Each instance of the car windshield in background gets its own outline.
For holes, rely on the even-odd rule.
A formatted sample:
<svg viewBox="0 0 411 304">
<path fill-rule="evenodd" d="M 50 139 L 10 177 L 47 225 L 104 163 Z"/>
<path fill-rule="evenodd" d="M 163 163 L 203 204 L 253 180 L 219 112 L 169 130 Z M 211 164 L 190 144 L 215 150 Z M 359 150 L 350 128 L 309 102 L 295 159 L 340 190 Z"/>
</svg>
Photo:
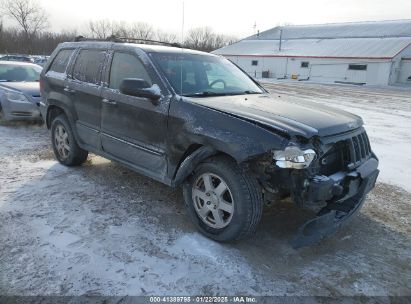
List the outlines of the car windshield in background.
<svg viewBox="0 0 411 304">
<path fill-rule="evenodd" d="M 27 65 L 0 64 L 0 82 L 32 82 L 39 81 L 39 77 L 42 69 L 36 66 Z"/>
<path fill-rule="evenodd" d="M 196 97 L 234 95 L 245 94 L 256 94 L 263 93 L 262 89 L 256 84 L 243 72 L 228 60 L 220 57 L 203 55 L 178 53 L 153 53 L 151 55 L 165 74 L 168 80 L 173 87 L 176 93 L 185 96 L 192 96 Z"/>
</svg>

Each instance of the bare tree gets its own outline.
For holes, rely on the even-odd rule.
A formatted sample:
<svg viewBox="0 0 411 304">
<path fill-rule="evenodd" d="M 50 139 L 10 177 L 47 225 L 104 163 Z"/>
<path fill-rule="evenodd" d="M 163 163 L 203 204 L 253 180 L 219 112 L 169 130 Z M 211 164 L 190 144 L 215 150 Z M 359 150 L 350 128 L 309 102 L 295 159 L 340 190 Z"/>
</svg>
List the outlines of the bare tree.
<svg viewBox="0 0 411 304">
<path fill-rule="evenodd" d="M 32 50 L 32 41 L 35 36 L 40 32 L 46 29 L 48 25 L 48 17 L 44 9 L 40 6 L 38 2 L 33 0 L 3 0 L 2 5 L 2 9 L 5 15 L 17 22 L 17 23 L 25 35 L 28 42 L 28 51 L 31 52 Z"/>
<path fill-rule="evenodd" d="M 188 32 L 185 39 L 185 45 L 191 48 L 205 51 L 209 49 L 212 42 L 213 37 L 212 39 L 213 32 L 211 28 L 207 27 L 197 27 L 199 28 L 194 28 L 188 31 Z"/>
<path fill-rule="evenodd" d="M 4 29 L 3 22 L 4 21 L 0 20 L 0 49 L 4 48 Z"/>
<path fill-rule="evenodd" d="M 141 22 L 138 22 L 130 24 L 125 22 L 119 22 L 111 21 L 107 19 L 100 19 L 102 20 L 89 21 L 88 25 L 91 36 L 95 38 L 101 39 L 105 39 L 111 36 L 124 37 L 143 39 L 155 39 L 155 31 L 153 27 L 149 24 Z"/>
<path fill-rule="evenodd" d="M 142 22 L 136 22 L 132 24 L 131 24 L 128 31 L 128 37 L 136 38 L 141 39 L 155 39 L 154 35 L 155 33 L 154 29 L 150 24 Z"/>
<path fill-rule="evenodd" d="M 128 37 L 129 35 L 129 24 L 123 21 L 119 21 L 121 22 L 113 22 L 112 25 L 112 35 L 114 35 L 118 37 Z"/>
<path fill-rule="evenodd" d="M 228 36 L 214 33 L 212 29 L 208 27 L 198 27 L 188 31 L 186 38 L 184 42 L 185 46 L 190 48 L 199 50 L 209 52 L 227 45 L 231 44 L 237 40 L 234 36 Z"/>
<path fill-rule="evenodd" d="M 167 32 L 161 30 L 157 30 L 155 38 L 159 41 L 169 43 L 175 43 L 177 39 L 177 35 L 175 33 Z"/>
<path fill-rule="evenodd" d="M 88 26 L 92 37 L 100 39 L 104 39 L 110 36 L 115 35 L 115 31 L 116 25 L 111 21 L 107 19 L 100 19 L 102 20 L 90 21 L 89 22 Z"/>
</svg>

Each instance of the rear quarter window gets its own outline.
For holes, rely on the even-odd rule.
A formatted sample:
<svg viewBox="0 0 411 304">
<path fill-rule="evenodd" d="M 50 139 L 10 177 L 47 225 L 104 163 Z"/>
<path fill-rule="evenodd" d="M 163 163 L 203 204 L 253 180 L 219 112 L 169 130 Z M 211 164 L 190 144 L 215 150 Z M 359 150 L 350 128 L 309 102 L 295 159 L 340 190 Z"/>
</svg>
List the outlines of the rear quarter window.
<svg viewBox="0 0 411 304">
<path fill-rule="evenodd" d="M 95 84 L 99 84 L 101 74 L 106 56 L 106 52 L 103 50 L 81 50 L 76 60 L 73 70 L 73 78 L 80 81 Z"/>
<path fill-rule="evenodd" d="M 52 63 L 48 71 L 52 71 L 58 73 L 65 73 L 70 59 L 74 51 L 74 49 L 63 49 L 57 54 Z"/>
</svg>

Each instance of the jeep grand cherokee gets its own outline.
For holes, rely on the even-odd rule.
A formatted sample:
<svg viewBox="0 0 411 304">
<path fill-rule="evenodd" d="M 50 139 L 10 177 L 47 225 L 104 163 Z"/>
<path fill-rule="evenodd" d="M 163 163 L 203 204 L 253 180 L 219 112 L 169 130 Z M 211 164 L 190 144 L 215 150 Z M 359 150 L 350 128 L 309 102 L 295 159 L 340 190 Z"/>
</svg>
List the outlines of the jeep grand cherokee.
<svg viewBox="0 0 411 304">
<path fill-rule="evenodd" d="M 51 134 L 54 153 L 59 162 L 68 166 L 81 165 L 86 159 L 89 151 L 120 163 L 133 170 L 173 187 L 182 186 L 188 213 L 194 223 L 203 234 L 217 241 L 229 241 L 243 238 L 254 232 L 261 218 L 264 202 L 274 202 L 290 196 L 298 207 L 316 210 L 317 216 L 303 225 L 293 241 L 295 247 L 304 246 L 318 241 L 334 232 L 360 209 L 368 192 L 374 187 L 378 173 L 378 160 L 372 151 L 361 118 L 352 114 L 306 101 L 270 95 L 263 87 L 227 59 L 207 53 L 173 47 L 118 42 L 79 41 L 59 44 L 41 74 L 42 111 Z"/>
</svg>

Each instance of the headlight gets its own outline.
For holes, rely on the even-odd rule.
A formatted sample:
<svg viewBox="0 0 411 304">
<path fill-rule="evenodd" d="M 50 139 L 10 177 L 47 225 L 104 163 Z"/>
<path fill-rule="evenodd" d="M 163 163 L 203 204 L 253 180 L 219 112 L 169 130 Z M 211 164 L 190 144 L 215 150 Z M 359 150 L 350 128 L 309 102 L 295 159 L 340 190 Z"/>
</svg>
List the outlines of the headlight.
<svg viewBox="0 0 411 304">
<path fill-rule="evenodd" d="M 30 103 L 30 102 L 24 95 L 20 93 L 10 92 L 6 92 L 6 97 L 10 102 L 21 103 Z"/>
<path fill-rule="evenodd" d="M 295 146 L 290 146 L 282 150 L 274 151 L 273 159 L 276 160 L 276 165 L 281 168 L 285 168 L 302 169 L 307 168 L 315 158 L 316 154 L 314 150 L 311 149 L 303 150 Z"/>
</svg>

